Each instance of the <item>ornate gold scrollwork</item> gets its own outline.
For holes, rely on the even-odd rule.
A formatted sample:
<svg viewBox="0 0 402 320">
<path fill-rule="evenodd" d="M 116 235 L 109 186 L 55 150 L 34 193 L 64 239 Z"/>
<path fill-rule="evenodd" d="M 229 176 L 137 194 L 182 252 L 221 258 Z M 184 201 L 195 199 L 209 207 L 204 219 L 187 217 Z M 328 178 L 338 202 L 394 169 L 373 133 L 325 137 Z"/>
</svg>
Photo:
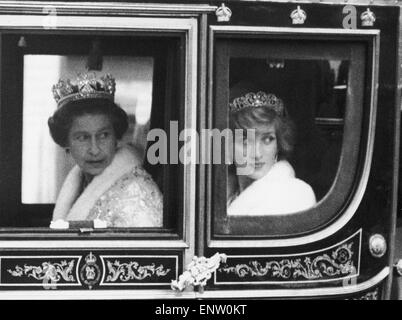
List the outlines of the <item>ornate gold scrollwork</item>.
<svg viewBox="0 0 402 320">
<path fill-rule="evenodd" d="M 132 261 L 128 263 L 120 263 L 117 259 L 113 262 L 107 260 L 108 275 L 105 282 L 116 282 L 118 279 L 124 282 L 131 280 L 143 280 L 150 277 L 154 276 L 159 277 L 165 276 L 172 270 L 168 269 L 165 269 L 163 265 L 156 266 L 153 262 L 151 265 L 140 265 L 140 263 L 136 261 Z"/>
<path fill-rule="evenodd" d="M 351 275 L 355 275 L 357 272 L 352 260 L 353 252 L 350 245 L 344 244 L 333 251 L 331 255 L 325 254 L 317 256 L 313 258 L 307 256 L 303 258 L 289 258 L 278 260 L 276 259 L 265 261 L 265 263 L 253 260 L 246 264 L 238 264 L 234 266 L 226 266 L 219 269 L 217 272 L 229 274 L 231 273 L 236 275 L 240 278 L 249 277 L 261 277 L 278 278 L 284 280 L 294 280 L 303 279 L 311 280 L 322 279 L 328 277 Z"/>
<path fill-rule="evenodd" d="M 31 277 L 38 280 L 52 281 L 52 283 L 57 283 L 62 279 L 66 282 L 72 282 L 76 281 L 73 271 L 75 262 L 74 260 L 68 261 L 64 260 L 59 263 L 43 262 L 41 266 L 23 265 L 25 267 L 15 266 L 14 270 L 10 269 L 6 270 L 14 277 L 22 277 L 24 276 Z"/>
<path fill-rule="evenodd" d="M 197 286 L 204 287 L 209 279 L 211 278 L 213 273 L 219 268 L 221 262 L 226 262 L 226 258 L 227 258 L 225 254 L 216 253 L 216 254 L 209 258 L 193 256 L 192 262 L 186 267 L 186 271 L 181 275 L 180 275 L 178 280 L 172 280 L 171 288 L 176 291 L 182 291 L 189 286 Z"/>
</svg>

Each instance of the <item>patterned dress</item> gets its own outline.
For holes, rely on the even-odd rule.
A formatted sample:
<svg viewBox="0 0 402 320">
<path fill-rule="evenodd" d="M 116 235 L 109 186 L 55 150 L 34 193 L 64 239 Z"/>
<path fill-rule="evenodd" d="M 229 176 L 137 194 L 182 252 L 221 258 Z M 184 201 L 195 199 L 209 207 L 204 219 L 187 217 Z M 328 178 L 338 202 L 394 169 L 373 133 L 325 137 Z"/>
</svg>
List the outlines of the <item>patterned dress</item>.
<svg viewBox="0 0 402 320">
<path fill-rule="evenodd" d="M 88 216 L 88 220 L 100 219 L 107 222 L 107 225 L 111 227 L 153 227 L 162 226 L 162 214 L 163 207 L 162 196 L 150 175 L 142 168 L 136 167 L 116 181 L 114 185 L 99 198 L 90 212 Z"/>
<path fill-rule="evenodd" d="M 90 183 L 84 188 L 84 176 L 82 171 L 77 165 L 72 169 L 66 178 L 59 194 L 53 214 L 51 226 L 57 221 L 90 221 L 99 219 L 107 223 L 107 227 L 163 227 L 163 197 L 157 185 L 146 171 L 141 167 L 139 158 L 131 148 L 121 148 L 116 153 L 111 164 L 100 174 L 94 177 Z"/>
</svg>

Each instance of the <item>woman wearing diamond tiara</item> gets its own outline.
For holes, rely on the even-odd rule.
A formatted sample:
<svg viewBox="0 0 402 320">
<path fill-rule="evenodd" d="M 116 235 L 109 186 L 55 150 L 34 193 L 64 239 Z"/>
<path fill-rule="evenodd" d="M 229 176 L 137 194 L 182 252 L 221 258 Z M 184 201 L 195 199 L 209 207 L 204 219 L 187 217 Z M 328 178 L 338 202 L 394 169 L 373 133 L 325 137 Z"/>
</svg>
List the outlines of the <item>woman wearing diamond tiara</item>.
<svg viewBox="0 0 402 320">
<path fill-rule="evenodd" d="M 57 109 L 49 119 L 48 123 L 51 135 L 55 142 L 65 149 L 67 154 L 71 156 L 76 164 L 66 178 L 57 199 L 50 228 L 63 228 L 65 221 L 96 221 L 109 227 L 162 227 L 163 209 L 162 196 L 156 184 L 145 170 L 141 168 L 141 158 L 131 149 L 127 147 L 118 147 L 118 143 L 128 127 L 128 117 L 124 110 L 114 103 L 115 81 L 109 74 L 98 80 L 86 74 L 79 77 L 76 86 L 69 81 L 59 81 L 53 88 L 53 93 L 57 103 Z"/>
<path fill-rule="evenodd" d="M 294 144 L 294 131 L 292 122 L 289 118 L 281 99 L 272 94 L 267 94 L 261 91 L 256 93 L 249 93 L 233 100 L 229 107 L 229 122 L 232 130 L 239 129 L 243 131 L 242 139 L 235 138 L 234 151 L 234 163 L 237 172 L 233 175 L 229 175 L 228 194 L 228 215 L 232 216 L 247 215 L 275 215 L 295 213 L 313 207 L 316 203 L 315 195 L 311 187 L 303 181 L 296 178 L 294 170 L 287 160 L 292 152 Z M 246 129 L 252 129 L 252 132 L 247 132 Z"/>
</svg>

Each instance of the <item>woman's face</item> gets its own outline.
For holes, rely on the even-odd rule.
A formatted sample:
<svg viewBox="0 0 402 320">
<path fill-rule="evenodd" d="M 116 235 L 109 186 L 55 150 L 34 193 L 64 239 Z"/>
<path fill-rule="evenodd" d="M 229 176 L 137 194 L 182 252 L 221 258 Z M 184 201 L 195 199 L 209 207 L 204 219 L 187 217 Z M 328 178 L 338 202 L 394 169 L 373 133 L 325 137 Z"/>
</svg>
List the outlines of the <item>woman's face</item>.
<svg viewBox="0 0 402 320">
<path fill-rule="evenodd" d="M 244 172 L 247 177 L 253 180 L 257 180 L 265 176 L 274 164 L 276 162 L 278 150 L 277 140 L 275 127 L 272 123 L 268 125 L 257 125 L 254 129 L 255 135 L 251 134 L 245 134 L 243 137 L 243 141 L 236 141 L 239 139 L 235 139 L 235 163 L 237 159 L 242 159 L 241 163 L 236 163 L 236 165 L 242 168 L 241 172 Z"/>
<path fill-rule="evenodd" d="M 111 120 L 109 116 L 102 114 L 85 114 L 74 118 L 68 137 L 70 153 L 74 160 L 84 173 L 94 176 L 99 175 L 112 161 L 116 152 L 117 141 Z"/>
</svg>

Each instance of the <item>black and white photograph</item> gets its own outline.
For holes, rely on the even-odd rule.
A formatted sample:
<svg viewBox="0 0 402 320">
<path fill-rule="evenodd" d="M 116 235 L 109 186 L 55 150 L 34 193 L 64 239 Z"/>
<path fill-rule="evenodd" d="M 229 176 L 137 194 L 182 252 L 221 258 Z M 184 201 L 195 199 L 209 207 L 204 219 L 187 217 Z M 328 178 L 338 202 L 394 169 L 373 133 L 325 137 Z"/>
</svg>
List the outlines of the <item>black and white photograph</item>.
<svg viewBox="0 0 402 320">
<path fill-rule="evenodd" d="M 402 187 L 401 132 L 402 0 L 261 0 L 222 0 L 20 1 L 0 0 L 0 301 L 132 301 L 149 318 L 215 318 L 230 316 L 246 319 L 258 314 L 259 300 L 402 300 Z"/>
</svg>

